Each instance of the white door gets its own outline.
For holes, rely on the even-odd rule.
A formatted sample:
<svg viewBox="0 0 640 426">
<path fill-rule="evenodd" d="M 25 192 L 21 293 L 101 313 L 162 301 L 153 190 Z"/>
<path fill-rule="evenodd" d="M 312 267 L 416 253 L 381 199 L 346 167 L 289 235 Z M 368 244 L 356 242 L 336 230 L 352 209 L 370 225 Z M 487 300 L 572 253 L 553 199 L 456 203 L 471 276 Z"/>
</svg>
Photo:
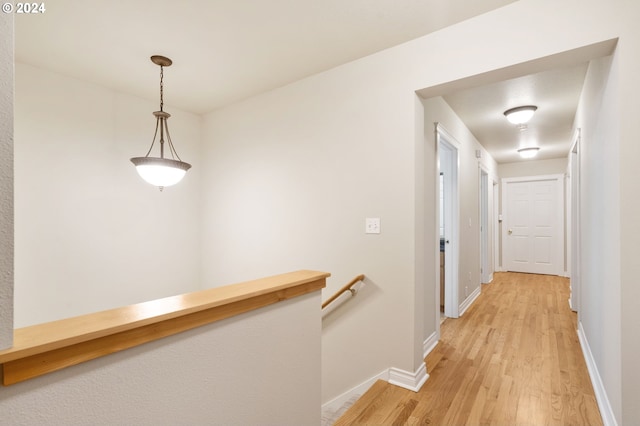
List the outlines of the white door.
<svg viewBox="0 0 640 426">
<path fill-rule="evenodd" d="M 563 233 L 563 208 L 562 175 L 536 177 L 503 179 L 503 190 L 505 225 L 503 229 L 504 252 L 506 269 L 510 271 L 554 275 L 560 275 L 563 265 L 564 242 Z"/>
</svg>

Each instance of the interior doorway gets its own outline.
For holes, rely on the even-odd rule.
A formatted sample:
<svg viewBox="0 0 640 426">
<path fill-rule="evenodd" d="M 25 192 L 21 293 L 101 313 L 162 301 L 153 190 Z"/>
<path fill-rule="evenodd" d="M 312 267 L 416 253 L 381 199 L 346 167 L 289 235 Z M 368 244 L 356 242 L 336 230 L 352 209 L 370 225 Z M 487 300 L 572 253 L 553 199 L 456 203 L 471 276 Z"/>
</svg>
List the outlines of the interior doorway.
<svg viewBox="0 0 640 426">
<path fill-rule="evenodd" d="M 444 317 L 459 318 L 458 297 L 459 212 L 458 169 L 459 144 L 441 125 L 437 123 L 436 130 L 438 157 L 438 179 L 441 183 L 439 193 L 440 247 L 440 285 L 436 286 L 438 295 L 436 299 L 438 304 L 437 311 L 442 313 Z"/>
<path fill-rule="evenodd" d="M 491 255 L 490 248 L 490 222 L 489 218 L 490 214 L 489 207 L 489 177 L 487 171 L 480 167 L 480 192 L 479 196 L 480 204 L 480 253 L 481 283 L 487 283 L 491 281 L 491 263 L 490 259 Z"/>
</svg>

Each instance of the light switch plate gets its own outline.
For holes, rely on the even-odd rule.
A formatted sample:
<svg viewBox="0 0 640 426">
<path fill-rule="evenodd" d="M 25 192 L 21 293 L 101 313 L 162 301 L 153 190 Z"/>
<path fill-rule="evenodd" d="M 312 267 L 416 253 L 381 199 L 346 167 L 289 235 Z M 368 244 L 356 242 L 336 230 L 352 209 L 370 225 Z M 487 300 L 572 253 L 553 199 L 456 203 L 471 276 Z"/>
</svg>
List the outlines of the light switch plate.
<svg viewBox="0 0 640 426">
<path fill-rule="evenodd" d="M 380 234 L 380 218 L 366 218 L 365 222 L 366 224 L 365 228 L 365 232 L 368 234 Z"/>
</svg>

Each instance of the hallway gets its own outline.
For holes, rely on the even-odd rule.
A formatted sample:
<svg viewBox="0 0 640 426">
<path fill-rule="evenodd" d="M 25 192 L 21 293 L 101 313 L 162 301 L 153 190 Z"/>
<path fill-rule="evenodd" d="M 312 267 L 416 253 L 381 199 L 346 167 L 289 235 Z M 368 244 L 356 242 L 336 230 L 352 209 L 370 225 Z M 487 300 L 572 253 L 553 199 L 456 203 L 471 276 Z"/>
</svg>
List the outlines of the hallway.
<svg viewBox="0 0 640 426">
<path fill-rule="evenodd" d="M 570 311 L 568 304 L 569 292 L 568 280 L 561 277 L 514 273 L 496 273 L 492 284 L 482 286 L 482 294 L 460 319 L 448 319 L 442 324 L 440 342 L 426 359 L 429 378 L 420 391 L 415 393 L 382 381 L 376 382 L 334 425 L 401 425 L 405 424 L 456 425 L 598 425 L 602 423 L 576 332 L 576 314 Z"/>
</svg>

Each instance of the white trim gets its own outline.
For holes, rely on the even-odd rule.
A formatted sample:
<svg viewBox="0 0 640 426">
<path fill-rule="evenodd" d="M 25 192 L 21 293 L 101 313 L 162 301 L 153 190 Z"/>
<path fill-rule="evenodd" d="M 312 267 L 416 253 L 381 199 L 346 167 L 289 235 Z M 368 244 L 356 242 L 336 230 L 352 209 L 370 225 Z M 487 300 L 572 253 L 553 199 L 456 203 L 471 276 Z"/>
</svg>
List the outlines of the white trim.
<svg viewBox="0 0 640 426">
<path fill-rule="evenodd" d="M 430 352 L 434 349 L 439 341 L 439 336 L 438 338 L 437 332 L 433 332 L 423 343 L 423 354 L 424 358 L 426 358 Z"/>
<path fill-rule="evenodd" d="M 340 409 L 345 403 L 355 397 L 360 398 L 376 381 L 380 380 L 389 381 L 389 369 L 386 369 L 375 376 L 367 380 L 329 401 L 322 405 L 322 413 L 333 413 Z"/>
<path fill-rule="evenodd" d="M 578 127 L 574 133 L 572 146 L 568 157 L 569 161 L 568 168 L 569 193 L 567 197 L 569 210 L 567 213 L 567 224 L 568 228 L 567 233 L 567 259 L 569 267 L 571 310 L 578 312 L 578 322 L 581 318 L 580 300 L 581 286 L 581 213 L 580 207 L 581 201 L 581 172 L 580 159 L 581 131 Z"/>
<path fill-rule="evenodd" d="M 461 317 L 465 312 L 478 297 L 480 296 L 481 292 L 481 286 L 479 285 L 462 303 L 459 308 L 460 314 Z"/>
<path fill-rule="evenodd" d="M 502 178 L 502 183 L 522 182 L 535 181 L 554 180 L 563 179 L 565 174 L 560 173 L 558 174 L 537 175 L 529 176 Z"/>
<path fill-rule="evenodd" d="M 418 392 L 423 385 L 427 380 L 429 376 L 426 370 L 426 364 L 423 362 L 416 372 L 410 372 L 392 367 L 389 370 L 389 383 L 415 392 Z"/>
<path fill-rule="evenodd" d="M 359 398 L 368 391 L 371 386 L 378 380 L 383 380 L 389 383 L 415 392 L 419 391 L 429 376 L 426 370 L 426 364 L 423 362 L 416 372 L 414 373 L 392 367 L 387 369 L 368 379 L 358 385 L 323 404 L 321 408 L 322 413 L 332 414 L 341 408 L 347 402 L 355 398 Z M 435 332 L 424 341 L 425 348 L 427 348 L 428 342 L 432 342 L 429 346 L 429 352 L 434 348 L 438 341 Z"/>
<path fill-rule="evenodd" d="M 598 371 L 597 366 L 589 345 L 581 322 L 579 321 L 577 333 L 583 354 L 595 394 L 597 402 L 603 422 L 603 426 L 617 426 L 617 422 L 600 375 Z"/>
<path fill-rule="evenodd" d="M 492 189 L 493 193 L 493 208 L 494 214 L 492 219 L 493 221 L 493 234 L 494 256 L 493 260 L 494 264 L 493 272 L 502 272 L 502 258 L 500 234 L 502 227 L 500 198 L 501 197 L 500 192 L 501 188 L 499 179 L 494 180 Z"/>
<path fill-rule="evenodd" d="M 449 132 L 447 130 L 441 123 L 437 122 L 435 124 L 436 128 L 436 132 L 441 134 L 440 135 L 445 138 L 444 139 L 457 150 L 461 150 L 461 143 L 457 141 L 457 139 Z"/>
<path fill-rule="evenodd" d="M 479 170 L 479 222 L 480 236 L 479 240 L 480 264 L 480 277 L 481 283 L 487 283 L 491 281 L 491 276 L 493 272 L 493 235 L 492 231 L 493 227 L 492 218 L 494 213 L 493 212 L 492 198 L 493 194 L 493 184 L 488 169 L 482 164 L 478 162 Z"/>
</svg>

